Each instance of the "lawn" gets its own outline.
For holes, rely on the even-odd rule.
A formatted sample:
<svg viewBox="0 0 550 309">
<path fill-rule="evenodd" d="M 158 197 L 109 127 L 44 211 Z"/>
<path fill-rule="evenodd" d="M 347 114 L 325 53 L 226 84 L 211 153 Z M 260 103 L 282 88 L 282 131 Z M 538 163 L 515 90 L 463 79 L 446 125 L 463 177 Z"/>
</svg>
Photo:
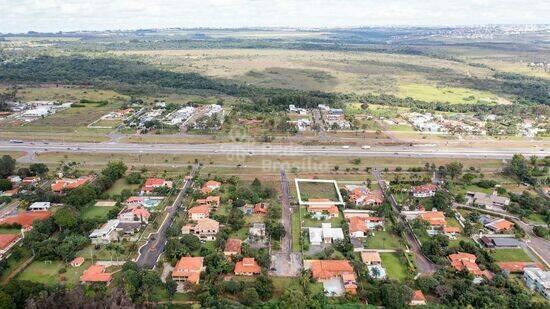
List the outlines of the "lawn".
<svg viewBox="0 0 550 309">
<path fill-rule="evenodd" d="M 342 216 L 341 212 L 338 217 L 327 220 L 318 220 L 314 218 L 310 218 L 302 217 L 302 227 L 321 227 L 322 222 L 323 223 L 331 223 L 332 227 L 341 227 L 343 222 Z M 302 205 L 301 210 L 301 212 L 302 216 L 307 213 L 306 207 Z"/>
<path fill-rule="evenodd" d="M 107 219 L 107 216 L 110 210 L 114 208 L 115 207 L 106 207 L 90 206 L 86 208 L 81 212 L 81 218 L 84 219 Z"/>
<path fill-rule="evenodd" d="M 399 236 L 393 234 L 387 231 L 376 231 L 373 236 L 369 236 L 367 239 L 367 249 L 402 249 L 403 247 Z"/>
<path fill-rule="evenodd" d="M 120 195 L 123 190 L 128 189 L 134 192 L 139 188 L 139 184 L 129 184 L 125 181 L 127 180 L 123 178 L 122 179 L 118 179 L 111 187 L 110 189 L 106 191 L 107 194 L 112 195 Z"/>
<path fill-rule="evenodd" d="M 24 280 L 51 285 L 58 283 L 72 285 L 78 284 L 80 277 L 85 269 L 86 269 L 90 266 L 91 262 L 86 262 L 81 266 L 76 268 L 74 267 L 68 266 L 64 263 L 60 261 L 45 262 L 43 261 L 34 261 L 18 275 L 17 279 Z M 66 268 L 66 272 L 60 273 L 62 268 Z"/>
<path fill-rule="evenodd" d="M 386 270 L 389 279 L 401 281 L 408 277 L 408 273 L 407 267 L 406 265 L 406 261 L 402 261 L 399 255 L 403 254 L 398 252 L 388 253 L 384 253 L 379 253 L 382 260 L 382 265 Z"/>
<path fill-rule="evenodd" d="M 519 248 L 508 248 L 504 249 L 496 249 L 492 252 L 490 254 L 495 260 L 497 262 L 532 262 L 532 260 L 523 249 Z"/>
<path fill-rule="evenodd" d="M 288 277 L 272 277 L 273 284 L 274 288 L 274 292 L 275 296 L 280 296 L 287 289 L 301 289 L 300 283 L 298 278 Z M 318 282 L 310 284 L 312 295 L 324 290 L 323 289 L 323 283 Z"/>
<path fill-rule="evenodd" d="M 309 199 L 328 199 L 331 201 L 339 202 L 339 198 L 335 187 L 333 183 L 327 183 L 305 182 L 299 182 L 299 187 L 302 201 L 306 201 Z"/>
</svg>

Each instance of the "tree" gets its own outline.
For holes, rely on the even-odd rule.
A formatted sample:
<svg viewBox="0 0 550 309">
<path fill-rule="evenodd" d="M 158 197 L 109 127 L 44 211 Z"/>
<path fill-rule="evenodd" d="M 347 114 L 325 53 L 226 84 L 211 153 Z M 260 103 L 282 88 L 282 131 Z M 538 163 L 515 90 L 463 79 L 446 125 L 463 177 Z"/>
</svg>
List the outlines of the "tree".
<svg viewBox="0 0 550 309">
<path fill-rule="evenodd" d="M 392 282 L 390 283 L 386 283 L 381 286 L 381 296 L 383 304 L 388 308 L 406 308 L 409 301 L 410 301 L 412 294 L 412 290 L 407 286 Z"/>
<path fill-rule="evenodd" d="M 126 182 L 129 184 L 140 184 L 142 180 L 142 178 L 141 173 L 137 172 L 132 172 L 128 174 L 126 178 Z"/>
<path fill-rule="evenodd" d="M 81 208 L 94 201 L 97 196 L 96 191 L 92 187 L 88 185 L 84 185 L 79 187 L 75 189 L 70 190 L 65 197 L 64 202 L 75 207 L 78 209 Z"/>
<path fill-rule="evenodd" d="M 57 212 L 56 211 L 53 217 L 55 222 L 60 228 L 62 230 L 69 228 L 69 229 L 74 227 L 77 225 L 78 219 L 76 211 L 71 207 L 67 206 L 68 207 L 64 207 L 60 208 Z"/>
<path fill-rule="evenodd" d="M 107 167 L 102 170 L 102 174 L 107 177 L 113 182 L 122 177 L 125 173 L 127 169 L 127 166 L 121 161 L 109 161 Z"/>
<path fill-rule="evenodd" d="M 180 243 L 186 247 L 189 251 L 193 251 L 197 250 L 201 247 L 201 243 L 199 238 L 197 236 L 189 234 L 186 234 L 181 237 Z"/>
<path fill-rule="evenodd" d="M 169 299 L 172 300 L 177 290 L 177 284 L 172 278 L 168 278 L 166 282 L 166 289 Z"/>
<path fill-rule="evenodd" d="M 12 157 L 8 155 L 5 155 L 0 158 L 0 178 L 4 178 L 10 175 L 12 175 L 15 169 L 16 164 L 16 160 L 12 158 Z"/>
<path fill-rule="evenodd" d="M 45 164 L 41 163 L 32 163 L 29 168 L 31 172 L 35 174 L 35 175 L 39 175 L 41 176 L 47 173 L 48 173 L 49 169 L 48 168 Z"/>
<path fill-rule="evenodd" d="M 272 297 L 274 288 L 272 280 L 266 274 L 262 273 L 256 280 L 255 284 L 255 288 L 258 293 L 264 301 L 269 299 Z"/>
<path fill-rule="evenodd" d="M 4 191 L 11 190 L 12 188 L 12 182 L 10 180 L 6 179 L 0 179 L 0 191 Z"/>
<path fill-rule="evenodd" d="M 451 178 L 453 180 L 457 177 L 461 175 L 462 173 L 463 168 L 463 164 L 459 162 L 452 162 L 448 164 L 445 167 L 447 173 Z"/>
<path fill-rule="evenodd" d="M 259 296 L 257 291 L 253 288 L 247 288 L 243 291 L 242 296 L 240 302 L 245 305 L 253 307 L 259 303 Z"/>
<path fill-rule="evenodd" d="M 16 306 L 13 300 L 10 295 L 9 295 L 4 292 L 0 291 L 0 309 L 15 309 L 16 307 Z"/>
</svg>

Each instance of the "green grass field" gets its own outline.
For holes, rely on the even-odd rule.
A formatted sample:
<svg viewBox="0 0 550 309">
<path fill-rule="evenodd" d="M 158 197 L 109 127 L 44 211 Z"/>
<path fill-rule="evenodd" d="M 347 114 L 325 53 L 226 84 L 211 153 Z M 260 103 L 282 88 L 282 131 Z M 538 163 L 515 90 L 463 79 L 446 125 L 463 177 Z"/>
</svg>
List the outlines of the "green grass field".
<svg viewBox="0 0 550 309">
<path fill-rule="evenodd" d="M 382 265 L 386 270 L 388 278 L 391 279 L 401 281 L 408 277 L 408 272 L 406 264 L 403 256 L 403 261 L 401 260 L 399 255 L 402 255 L 402 253 L 395 252 L 393 253 L 384 253 L 379 253 L 382 260 Z"/>
<path fill-rule="evenodd" d="M 300 220 L 300 216 L 298 212 L 296 212 L 292 214 L 292 250 L 295 252 L 299 252 L 301 251 L 300 240 L 301 227 Z"/>
<path fill-rule="evenodd" d="M 491 93 L 487 92 L 464 88 L 452 87 L 438 87 L 426 84 L 403 84 L 399 86 L 398 96 L 403 97 L 411 97 L 415 99 L 427 101 L 436 101 L 447 102 L 455 104 L 475 104 L 479 102 L 488 103 L 496 103 L 497 97 Z"/>
<path fill-rule="evenodd" d="M 531 262 L 532 260 L 523 249 L 519 248 L 507 248 L 505 249 L 497 249 L 493 251 L 495 252 L 491 252 L 491 256 L 498 262 Z"/>
<path fill-rule="evenodd" d="M 81 275 L 85 269 L 90 266 L 91 262 L 86 262 L 81 266 L 76 268 L 69 265 L 65 265 L 63 262 L 59 261 L 46 262 L 42 261 L 34 261 L 18 275 L 17 279 L 30 281 L 47 285 L 52 285 L 56 283 L 69 285 L 73 286 L 77 284 Z M 61 273 L 59 271 L 65 267 L 65 272 Z"/>
<path fill-rule="evenodd" d="M 133 192 L 139 189 L 139 185 L 135 184 L 129 184 L 125 181 L 127 180 L 123 178 L 117 180 L 110 189 L 106 191 L 107 194 L 112 195 L 120 195 L 123 190 L 128 189 L 132 191 Z"/>
<path fill-rule="evenodd" d="M 402 249 L 403 247 L 401 242 L 399 236 L 393 234 L 387 231 L 375 231 L 373 236 L 369 236 L 367 239 L 367 249 Z"/>
<path fill-rule="evenodd" d="M 339 201 L 335 186 L 333 183 L 326 183 L 304 182 L 299 182 L 299 187 L 302 200 L 305 201 L 311 199 L 328 199 L 331 201 Z"/>
<path fill-rule="evenodd" d="M 86 208 L 81 212 L 81 218 L 84 219 L 107 219 L 107 216 L 109 212 L 114 207 L 104 207 L 90 206 Z"/>
</svg>

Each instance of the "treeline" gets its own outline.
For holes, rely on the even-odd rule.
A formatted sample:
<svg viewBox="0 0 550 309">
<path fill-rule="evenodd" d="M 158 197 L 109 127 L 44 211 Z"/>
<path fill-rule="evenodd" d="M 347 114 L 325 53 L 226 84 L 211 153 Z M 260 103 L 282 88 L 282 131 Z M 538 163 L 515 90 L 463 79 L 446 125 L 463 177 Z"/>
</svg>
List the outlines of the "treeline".
<svg viewBox="0 0 550 309">
<path fill-rule="evenodd" d="M 510 105 L 471 104 L 452 104 L 445 102 L 429 102 L 415 99 L 408 97 L 404 98 L 400 98 L 393 95 L 383 94 L 378 95 L 374 94 L 360 95 L 362 96 L 349 95 L 345 96 L 347 100 L 357 100 L 362 103 L 394 106 L 442 112 L 469 113 L 483 114 L 510 115 L 546 115 L 550 113 L 550 102 L 546 105 L 535 104 L 533 105 L 522 105 L 518 104 Z"/>
</svg>

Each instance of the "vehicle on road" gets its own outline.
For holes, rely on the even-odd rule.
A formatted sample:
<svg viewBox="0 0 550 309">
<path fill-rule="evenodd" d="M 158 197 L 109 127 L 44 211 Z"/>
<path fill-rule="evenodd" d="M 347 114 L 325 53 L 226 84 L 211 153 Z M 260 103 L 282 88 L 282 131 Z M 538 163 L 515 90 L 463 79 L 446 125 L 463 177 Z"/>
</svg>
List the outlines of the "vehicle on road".
<svg viewBox="0 0 550 309">
<path fill-rule="evenodd" d="M 368 145 L 364 145 L 360 148 L 365 149 L 369 149 L 372 147 Z"/>
<path fill-rule="evenodd" d="M 24 142 L 21 140 L 17 140 L 13 139 L 8 142 L 13 143 L 19 144 Z"/>
<path fill-rule="evenodd" d="M 347 145 L 345 145 L 341 147 L 344 149 L 348 149 L 351 147 Z"/>
</svg>

